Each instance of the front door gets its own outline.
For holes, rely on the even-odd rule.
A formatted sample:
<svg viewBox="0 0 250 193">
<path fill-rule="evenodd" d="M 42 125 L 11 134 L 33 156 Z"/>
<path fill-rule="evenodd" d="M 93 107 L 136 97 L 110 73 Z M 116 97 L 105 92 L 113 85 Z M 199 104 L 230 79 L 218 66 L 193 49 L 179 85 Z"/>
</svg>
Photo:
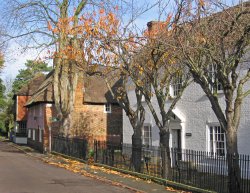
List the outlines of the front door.
<svg viewBox="0 0 250 193">
<path fill-rule="evenodd" d="M 179 129 L 172 129 L 172 148 L 182 149 L 181 148 L 181 130 Z"/>
<path fill-rule="evenodd" d="M 178 160 L 181 160 L 181 130 L 179 129 L 172 129 L 172 148 L 174 148 L 173 151 L 177 153 L 177 156 Z"/>
</svg>

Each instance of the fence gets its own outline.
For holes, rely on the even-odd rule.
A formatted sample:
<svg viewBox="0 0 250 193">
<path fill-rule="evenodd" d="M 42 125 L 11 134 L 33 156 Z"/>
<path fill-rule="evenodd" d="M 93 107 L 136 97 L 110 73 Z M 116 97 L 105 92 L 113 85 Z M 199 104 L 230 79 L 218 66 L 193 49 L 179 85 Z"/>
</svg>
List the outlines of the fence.
<svg viewBox="0 0 250 193">
<path fill-rule="evenodd" d="M 224 156 L 220 156 L 214 153 L 210 153 L 206 152 L 189 150 L 172 149 L 170 150 L 171 160 L 171 170 L 168 176 L 168 180 L 177 182 L 196 187 L 210 190 L 223 193 L 227 193 L 228 191 L 227 161 L 232 158 L 235 162 L 235 157 L 230 155 Z M 126 144 L 116 145 L 98 141 L 95 141 L 94 146 L 94 158 L 95 162 L 127 170 L 133 171 L 132 161 L 131 157 L 132 153 L 132 148 L 131 144 Z M 141 173 L 157 177 L 162 177 L 162 168 L 161 151 L 159 147 L 143 147 L 141 154 Z M 87 159 L 87 145 L 85 140 L 72 140 L 61 138 L 54 138 L 52 150 L 68 155 L 84 159 Z M 241 170 L 241 186 L 244 193 L 250 192 L 250 157 L 246 155 L 240 155 L 238 160 Z"/>
<path fill-rule="evenodd" d="M 54 151 L 63 154 L 78 158 L 83 159 L 85 160 L 87 156 L 86 157 L 87 149 L 87 141 L 84 139 L 72 138 L 74 139 L 69 138 L 59 137 L 53 137 L 52 142 L 52 151 Z"/>
</svg>

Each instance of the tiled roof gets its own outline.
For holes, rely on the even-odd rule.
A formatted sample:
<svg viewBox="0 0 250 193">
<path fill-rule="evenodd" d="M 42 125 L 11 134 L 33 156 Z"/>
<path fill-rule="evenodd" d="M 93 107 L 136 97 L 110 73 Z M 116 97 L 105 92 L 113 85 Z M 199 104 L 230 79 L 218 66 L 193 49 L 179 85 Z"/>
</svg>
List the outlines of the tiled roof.
<svg viewBox="0 0 250 193">
<path fill-rule="evenodd" d="M 115 103 L 117 102 L 112 96 L 108 88 L 104 79 L 104 78 L 101 77 L 97 75 L 90 76 L 86 75 L 84 78 L 84 91 L 85 89 L 84 96 L 84 103 Z M 113 91 L 117 90 L 120 83 L 120 81 L 116 81 L 118 80 L 114 78 L 112 81 L 109 81 L 111 87 Z"/>
<path fill-rule="evenodd" d="M 45 79 L 45 75 L 43 74 L 37 74 L 34 78 L 30 80 L 27 84 L 22 87 L 21 88 L 16 94 L 15 92 L 15 95 L 22 96 L 32 96 L 37 90 L 41 84 Z"/>
<path fill-rule="evenodd" d="M 35 103 L 44 102 L 49 103 L 53 103 L 54 101 L 52 82 L 53 82 L 53 71 L 47 75 L 45 80 L 42 82 L 40 86 L 28 101 L 26 104 L 26 106 L 29 106 Z"/>
<path fill-rule="evenodd" d="M 85 75 L 84 78 L 79 79 L 79 81 L 83 81 L 84 83 L 84 87 L 82 91 L 84 96 L 83 103 L 116 103 L 116 102 L 115 98 L 114 100 L 108 88 L 106 85 L 105 80 L 101 77 L 97 75 L 93 75 L 91 76 Z M 37 90 L 34 94 L 28 101 L 25 106 L 29 106 L 33 104 L 41 102 L 52 103 L 54 102 L 53 89 L 53 72 L 48 75 L 46 79 Z M 117 89 L 119 81 L 113 81 L 111 84 L 112 89 Z"/>
</svg>

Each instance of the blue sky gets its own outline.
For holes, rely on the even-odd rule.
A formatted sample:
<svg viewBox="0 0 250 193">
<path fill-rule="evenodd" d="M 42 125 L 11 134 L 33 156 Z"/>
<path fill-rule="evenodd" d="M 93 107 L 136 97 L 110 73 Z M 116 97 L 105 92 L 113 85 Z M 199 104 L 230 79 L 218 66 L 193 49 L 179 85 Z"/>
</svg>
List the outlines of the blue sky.
<svg viewBox="0 0 250 193">
<path fill-rule="evenodd" d="M 31 60 L 35 59 L 39 57 L 43 59 L 46 55 L 46 51 L 44 52 L 39 56 L 38 57 L 39 50 L 33 49 L 27 50 L 24 52 L 22 52 L 22 47 L 14 40 L 10 42 L 9 41 L 7 50 L 5 50 L 5 67 L 2 71 L 0 75 L 0 76 L 3 80 L 7 78 L 8 79 L 14 79 L 20 69 L 24 68 L 24 64 L 27 60 Z M 138 18 L 137 19 L 135 23 L 140 29 L 145 29 L 148 21 L 155 20 L 158 18 L 156 17 L 151 17 L 153 16 L 157 16 L 157 14 L 153 14 L 156 12 L 156 9 L 152 9 L 151 11 L 146 13 L 142 15 Z M 156 2 L 158 0 L 140 0 L 138 1 L 134 0 L 134 8 L 138 7 L 142 7 L 146 5 L 147 3 L 152 4 Z M 0 6 L 0 7 L 4 5 L 0 5 Z M 126 16 L 129 17 L 130 15 Z"/>
<path fill-rule="evenodd" d="M 46 51 L 39 55 L 38 57 L 38 50 L 34 49 L 28 50 L 24 52 L 21 51 L 22 49 L 20 45 L 14 41 L 13 41 L 9 43 L 9 46 L 5 54 L 5 66 L 6 66 L 2 71 L 0 75 L 3 80 L 12 78 L 13 80 L 18 73 L 18 70 L 22 69 L 26 60 L 31 59 L 31 60 L 35 59 L 39 57 L 42 59 L 46 56 Z M 161 1 L 161 3 L 156 5 L 154 8 L 147 12 L 142 15 L 136 19 L 135 24 L 140 29 L 146 29 L 147 25 L 147 22 L 154 20 L 157 20 L 165 18 L 164 12 L 160 19 L 159 16 L 159 11 L 164 5 L 168 1 L 162 0 Z M 134 9 L 138 8 L 142 8 L 144 6 L 148 3 L 152 5 L 153 4 L 158 1 L 157 0 L 131 0 L 131 2 L 133 1 L 134 3 Z M 222 0 L 225 2 L 224 3 L 232 5 L 232 4 L 236 4 L 237 0 Z M 171 9 L 172 9 L 171 3 L 167 5 L 166 10 Z M 127 18 L 131 16 L 131 14 L 130 14 L 126 16 Z"/>
</svg>

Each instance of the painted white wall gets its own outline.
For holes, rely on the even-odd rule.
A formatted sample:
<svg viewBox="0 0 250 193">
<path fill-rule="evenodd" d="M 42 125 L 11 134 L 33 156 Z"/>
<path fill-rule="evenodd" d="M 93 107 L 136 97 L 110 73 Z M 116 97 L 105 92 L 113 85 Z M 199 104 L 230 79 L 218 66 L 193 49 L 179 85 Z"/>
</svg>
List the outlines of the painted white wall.
<svg viewBox="0 0 250 193">
<path fill-rule="evenodd" d="M 13 142 L 17 144 L 27 144 L 27 137 L 19 137 L 13 136 Z"/>
<path fill-rule="evenodd" d="M 182 97 L 178 102 L 173 112 L 181 119 L 181 126 L 182 148 L 195 150 L 202 151 L 208 151 L 208 146 L 207 141 L 208 125 L 214 123 L 219 123 L 211 107 L 210 102 L 203 91 L 199 85 L 193 82 L 188 86 L 184 92 Z M 249 95 L 244 101 L 241 112 L 241 119 L 239 127 L 238 138 L 238 145 L 239 153 L 246 154 L 250 155 L 250 100 Z M 159 145 L 159 130 L 155 123 L 153 118 L 145 103 L 146 112 L 145 123 L 150 123 L 152 127 L 152 145 Z M 128 118 L 124 112 L 123 121 L 123 143 L 131 143 L 131 138 L 133 131 Z M 131 103 L 131 105 L 135 107 L 136 103 L 136 98 L 132 89 L 129 92 L 129 96 Z M 219 97 L 219 101 L 221 105 L 225 107 L 224 94 L 220 92 Z M 152 98 L 154 105 L 157 105 L 155 98 Z M 168 101 L 166 106 L 168 107 L 172 101 Z M 193 136 L 186 136 L 186 133 L 191 133 Z M 250 83 L 246 86 L 250 88 Z M 171 146 L 171 140 L 170 143 Z"/>
</svg>

